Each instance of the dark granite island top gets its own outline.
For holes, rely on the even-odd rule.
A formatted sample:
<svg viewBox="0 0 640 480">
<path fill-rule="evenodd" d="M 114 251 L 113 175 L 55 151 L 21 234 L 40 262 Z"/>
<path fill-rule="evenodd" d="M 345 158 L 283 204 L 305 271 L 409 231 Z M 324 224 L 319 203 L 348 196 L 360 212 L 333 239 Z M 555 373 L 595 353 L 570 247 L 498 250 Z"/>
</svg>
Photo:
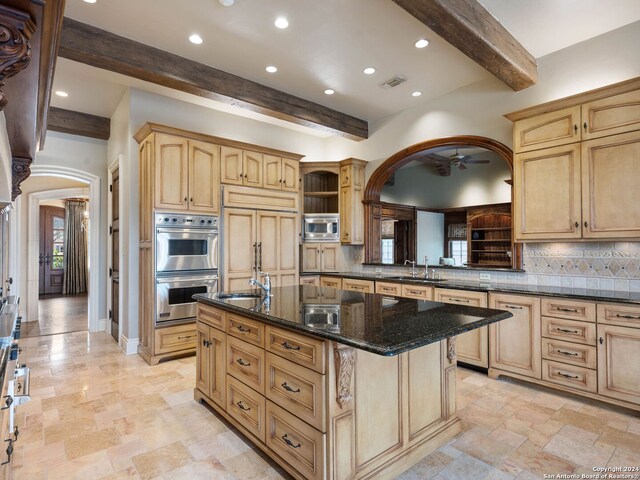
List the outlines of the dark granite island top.
<svg viewBox="0 0 640 480">
<path fill-rule="evenodd" d="M 273 287 L 271 297 L 231 299 L 225 298 L 223 293 L 197 294 L 193 296 L 194 300 L 270 324 L 284 327 L 319 338 L 331 340 L 380 355 L 392 356 L 466 332 L 511 317 L 511 313 L 500 310 L 472 307 L 381 295 L 338 290 L 326 287 L 305 286 Z M 244 293 L 261 293 L 255 289 Z"/>
</svg>

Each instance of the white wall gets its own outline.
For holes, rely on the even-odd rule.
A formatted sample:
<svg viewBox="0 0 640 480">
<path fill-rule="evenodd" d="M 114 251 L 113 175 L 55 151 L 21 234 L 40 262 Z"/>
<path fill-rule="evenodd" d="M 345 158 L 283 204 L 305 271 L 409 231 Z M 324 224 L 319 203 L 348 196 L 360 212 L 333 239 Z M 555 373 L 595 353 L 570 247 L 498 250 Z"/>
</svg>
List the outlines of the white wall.
<svg viewBox="0 0 640 480">
<path fill-rule="evenodd" d="M 430 212 L 418 211 L 417 216 L 416 234 L 417 240 L 417 256 L 415 260 L 420 264 L 424 263 L 424 257 L 427 256 L 430 264 L 437 264 L 440 257 L 444 256 L 444 215 Z"/>
</svg>

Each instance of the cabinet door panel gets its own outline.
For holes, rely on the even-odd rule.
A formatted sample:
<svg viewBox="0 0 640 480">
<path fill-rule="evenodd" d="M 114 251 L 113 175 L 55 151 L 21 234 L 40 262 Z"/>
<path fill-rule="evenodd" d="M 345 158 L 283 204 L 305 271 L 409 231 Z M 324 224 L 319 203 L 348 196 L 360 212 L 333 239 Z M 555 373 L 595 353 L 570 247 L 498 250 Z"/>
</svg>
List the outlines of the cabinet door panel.
<svg viewBox="0 0 640 480">
<path fill-rule="evenodd" d="M 287 277 L 287 284 L 296 284 L 298 271 L 299 259 L 298 235 L 299 229 L 298 216 L 294 214 L 279 213 L 278 218 L 278 268 L 281 278 Z M 283 282 L 280 286 L 284 286 Z M 293 279 L 293 283 L 288 283 L 292 281 Z"/>
<path fill-rule="evenodd" d="M 222 146 L 220 155 L 221 157 L 221 182 L 228 184 L 243 185 L 243 165 L 242 150 L 240 149 Z"/>
<path fill-rule="evenodd" d="M 279 253 L 280 249 L 279 228 L 279 214 L 274 212 L 257 212 L 257 223 L 259 251 L 258 260 L 258 270 L 261 271 L 276 274 L 279 269 Z"/>
<path fill-rule="evenodd" d="M 220 170 L 219 149 L 220 147 L 202 142 L 193 141 L 189 141 L 189 210 L 194 211 L 199 211 L 207 213 L 218 213 L 219 209 L 219 181 Z"/>
<path fill-rule="evenodd" d="M 617 238 L 640 237 L 640 195 L 638 195 L 640 178 L 640 131 L 631 133 L 612 136 L 586 142 L 582 145 L 582 163 L 583 219 L 584 223 L 583 234 L 584 238 Z"/>
<path fill-rule="evenodd" d="M 224 215 L 224 225 L 225 277 L 225 290 L 246 289 L 249 281 L 255 274 L 256 257 L 255 246 L 257 242 L 255 225 L 256 219 L 256 212 L 251 210 L 235 209 L 226 208 Z"/>
<path fill-rule="evenodd" d="M 598 100 L 582 105 L 583 139 L 591 139 L 603 136 L 627 132 L 640 129 L 640 90 L 633 91 Z"/>
<path fill-rule="evenodd" d="M 179 137 L 161 134 L 156 134 L 156 144 L 155 151 L 156 155 L 155 170 L 155 206 L 160 209 L 187 210 L 188 188 L 188 141 Z"/>
<path fill-rule="evenodd" d="M 269 155 L 264 155 L 264 188 L 270 189 L 281 190 L 282 188 L 282 158 Z"/>
<path fill-rule="evenodd" d="M 514 149 L 518 153 L 577 142 L 581 140 L 580 117 L 580 106 L 576 106 L 521 120 L 516 122 L 514 126 Z"/>
<path fill-rule="evenodd" d="M 283 158 L 282 161 L 282 190 L 286 191 L 297 192 L 299 184 L 299 161 Z"/>
<path fill-rule="evenodd" d="M 321 244 L 315 244 L 305 243 L 302 248 L 303 262 L 303 272 L 321 272 L 321 263 L 320 259 L 321 255 Z"/>
<path fill-rule="evenodd" d="M 243 172 L 244 174 L 243 185 L 253 187 L 263 188 L 263 155 L 259 153 L 247 151 L 243 151 Z"/>
<path fill-rule="evenodd" d="M 214 328 L 209 328 L 209 344 L 207 348 L 209 352 L 209 389 L 209 397 L 215 402 L 223 407 L 225 406 L 226 392 L 226 337 L 225 333 Z"/>
<path fill-rule="evenodd" d="M 516 240 L 567 239 L 581 237 L 581 190 L 580 145 L 568 145 L 524 154 L 516 155 L 514 167 L 514 216 L 515 228 L 514 233 Z"/>
<path fill-rule="evenodd" d="M 340 253 L 340 244 L 323 244 L 321 252 L 321 270 L 324 272 L 338 272 L 340 269 L 340 261 L 339 257 Z"/>
<path fill-rule="evenodd" d="M 598 345 L 598 393 L 618 399 L 634 403 L 640 404 L 640 330 L 631 328 L 605 325 L 598 325 L 597 329 L 599 338 Z"/>
<path fill-rule="evenodd" d="M 196 387 L 207 395 L 210 393 L 209 374 L 210 365 L 207 345 L 209 340 L 209 327 L 197 321 L 196 329 L 197 333 L 196 354 Z"/>
<path fill-rule="evenodd" d="M 442 393 L 441 362 L 441 341 L 408 352 L 408 422 L 410 441 L 443 417 L 443 411 L 441 397 Z M 428 365 L 432 368 L 426 369 L 424 365 Z"/>
</svg>

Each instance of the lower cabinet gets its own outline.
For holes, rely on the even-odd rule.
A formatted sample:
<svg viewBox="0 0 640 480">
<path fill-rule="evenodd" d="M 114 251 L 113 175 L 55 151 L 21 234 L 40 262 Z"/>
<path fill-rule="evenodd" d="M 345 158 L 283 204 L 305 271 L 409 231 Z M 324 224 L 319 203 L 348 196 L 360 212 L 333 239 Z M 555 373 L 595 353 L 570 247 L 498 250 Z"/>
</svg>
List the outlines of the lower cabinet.
<svg viewBox="0 0 640 480">
<path fill-rule="evenodd" d="M 324 272 L 338 272 L 340 269 L 340 244 L 336 243 L 302 243 L 302 271 L 307 273 Z"/>
<path fill-rule="evenodd" d="M 540 299 L 535 297 L 505 294 L 497 294 L 489 293 L 489 308 L 508 310 L 514 317 L 489 325 L 489 367 L 512 372 L 537 379 L 541 379 L 541 330 Z"/>
<path fill-rule="evenodd" d="M 321 276 L 320 279 L 320 286 L 325 287 L 327 287 L 337 289 L 341 289 L 342 287 L 342 279 L 337 277 L 329 277 Z"/>
<path fill-rule="evenodd" d="M 319 286 L 320 286 L 320 277 L 316 275 L 312 276 L 301 276 L 300 279 L 300 285 Z"/>
<path fill-rule="evenodd" d="M 608 325 L 597 325 L 598 345 L 598 393 L 613 398 L 640 405 L 640 329 Z"/>
<path fill-rule="evenodd" d="M 200 321 L 201 322 L 197 322 L 196 371 L 196 386 L 204 392 L 208 392 L 208 397 L 221 406 L 225 406 L 226 386 L 226 373 L 224 368 L 226 356 L 226 337 L 225 333 Z"/>
<path fill-rule="evenodd" d="M 375 282 L 368 280 L 355 279 L 347 278 L 342 278 L 342 289 L 345 290 L 364 293 L 375 293 Z"/>
</svg>

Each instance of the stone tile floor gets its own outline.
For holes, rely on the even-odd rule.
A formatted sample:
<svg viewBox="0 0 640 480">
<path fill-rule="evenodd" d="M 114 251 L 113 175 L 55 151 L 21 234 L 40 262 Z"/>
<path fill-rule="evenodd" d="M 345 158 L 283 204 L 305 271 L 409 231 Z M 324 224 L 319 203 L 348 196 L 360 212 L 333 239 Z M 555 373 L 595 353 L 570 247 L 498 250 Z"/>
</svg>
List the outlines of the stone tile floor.
<svg viewBox="0 0 640 480">
<path fill-rule="evenodd" d="M 31 401 L 18 409 L 17 420 L 21 433 L 14 452 L 13 475 L 14 480 L 57 479 L 189 479 L 278 479 L 287 476 L 206 409 L 192 400 L 196 358 L 192 357 L 150 367 L 138 356 L 125 357 L 107 333 L 76 332 L 21 340 L 23 351 L 20 360 L 32 367 Z M 404 480 L 542 479 L 547 474 L 591 473 L 595 466 L 640 466 L 640 416 L 636 413 L 564 395 L 514 381 L 492 380 L 477 372 L 458 369 L 458 406 L 464 430 L 457 438 L 424 459 L 400 477 Z"/>
</svg>

